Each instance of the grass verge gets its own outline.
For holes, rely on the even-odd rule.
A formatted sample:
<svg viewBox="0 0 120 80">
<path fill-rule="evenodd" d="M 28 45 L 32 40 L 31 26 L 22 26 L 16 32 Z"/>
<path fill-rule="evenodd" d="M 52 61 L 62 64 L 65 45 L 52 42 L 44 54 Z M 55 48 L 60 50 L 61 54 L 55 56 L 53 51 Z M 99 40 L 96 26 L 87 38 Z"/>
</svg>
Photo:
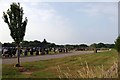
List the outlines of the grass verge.
<svg viewBox="0 0 120 80">
<path fill-rule="evenodd" d="M 112 78 L 110 77 L 115 78 L 119 77 L 118 76 L 117 69 L 118 68 L 117 64 L 117 60 L 118 56 L 116 50 L 112 50 L 110 51 L 102 52 L 91 54 L 83 54 L 75 56 L 66 57 L 62 58 L 39 61 L 31 62 L 21 63 L 21 64 L 23 67 L 18 68 L 14 67 L 14 64 L 8 65 L 3 64 L 2 71 L 2 75 L 3 79 L 6 78 Z"/>
</svg>

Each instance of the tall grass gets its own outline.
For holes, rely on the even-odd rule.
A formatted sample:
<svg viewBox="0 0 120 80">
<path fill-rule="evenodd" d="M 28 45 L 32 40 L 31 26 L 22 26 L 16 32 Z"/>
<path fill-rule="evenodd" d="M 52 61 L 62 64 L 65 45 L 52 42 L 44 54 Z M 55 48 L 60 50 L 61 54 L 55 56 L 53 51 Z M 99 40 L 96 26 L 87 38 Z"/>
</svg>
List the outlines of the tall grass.
<svg viewBox="0 0 120 80">
<path fill-rule="evenodd" d="M 67 71 L 65 72 L 61 70 L 63 69 L 61 69 L 59 64 L 56 68 L 59 74 L 59 76 L 57 76 L 61 79 L 62 78 L 118 78 L 118 63 L 116 62 L 114 62 L 112 66 L 106 70 L 104 67 L 104 65 L 99 66 L 95 67 L 97 66 L 92 66 L 92 67 L 88 65 L 88 64 L 85 60 L 85 65 L 83 66 L 78 70 L 77 69 L 74 73 L 72 70 L 71 71 L 69 67 L 66 67 Z M 82 62 L 81 64 L 83 64 Z"/>
</svg>

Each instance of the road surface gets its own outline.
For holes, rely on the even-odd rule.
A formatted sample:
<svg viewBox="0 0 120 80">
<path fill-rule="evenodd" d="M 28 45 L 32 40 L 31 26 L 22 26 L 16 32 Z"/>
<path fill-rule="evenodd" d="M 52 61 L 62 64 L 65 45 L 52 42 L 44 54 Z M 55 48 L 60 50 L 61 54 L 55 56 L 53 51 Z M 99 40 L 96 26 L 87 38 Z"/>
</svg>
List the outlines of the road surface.
<svg viewBox="0 0 120 80">
<path fill-rule="evenodd" d="M 42 55 L 36 56 L 24 57 L 20 57 L 20 62 L 31 62 L 35 61 L 44 60 L 52 59 L 65 57 L 75 55 L 86 54 L 91 53 L 95 53 L 92 51 L 73 51 L 75 52 L 68 53 L 64 53 L 51 55 Z M 7 59 L 2 59 L 2 64 L 12 64 L 17 63 L 17 58 L 5 58 Z"/>
</svg>

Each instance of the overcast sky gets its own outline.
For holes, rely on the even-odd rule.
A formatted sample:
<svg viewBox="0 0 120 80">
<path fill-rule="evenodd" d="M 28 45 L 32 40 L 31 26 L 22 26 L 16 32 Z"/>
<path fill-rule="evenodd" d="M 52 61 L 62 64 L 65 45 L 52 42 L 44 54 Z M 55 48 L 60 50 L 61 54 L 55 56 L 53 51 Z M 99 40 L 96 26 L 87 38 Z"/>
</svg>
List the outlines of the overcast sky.
<svg viewBox="0 0 120 80">
<path fill-rule="evenodd" d="M 23 8 L 24 12 L 24 17 L 27 17 L 28 19 L 28 23 L 26 29 L 26 33 L 24 39 L 29 41 L 32 40 L 38 40 L 43 41 L 44 37 L 47 41 L 52 42 L 53 42 L 57 44 L 79 44 L 83 43 L 88 44 L 103 42 L 104 43 L 114 43 L 115 39 L 117 38 L 118 32 L 118 3 L 116 2 L 37 2 L 33 2 L 25 1 L 27 2 L 22 1 L 20 3 Z M 11 2 L 10 1 L 6 3 L 7 2 L 3 1 L 0 4 L 0 41 L 3 42 L 12 42 L 13 40 L 10 35 L 10 32 L 8 26 L 2 19 L 3 11 L 7 11 L 7 10 L 10 6 Z"/>
</svg>

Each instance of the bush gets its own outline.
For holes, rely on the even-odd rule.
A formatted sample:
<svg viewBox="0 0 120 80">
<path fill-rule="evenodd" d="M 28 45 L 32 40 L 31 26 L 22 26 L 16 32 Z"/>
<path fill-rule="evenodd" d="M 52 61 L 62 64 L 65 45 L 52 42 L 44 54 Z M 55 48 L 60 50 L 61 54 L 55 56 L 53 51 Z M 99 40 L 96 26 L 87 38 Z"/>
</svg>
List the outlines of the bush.
<svg viewBox="0 0 120 80">
<path fill-rule="evenodd" d="M 119 54 L 120 52 L 120 37 L 119 35 L 115 42 L 115 47 Z"/>
</svg>

